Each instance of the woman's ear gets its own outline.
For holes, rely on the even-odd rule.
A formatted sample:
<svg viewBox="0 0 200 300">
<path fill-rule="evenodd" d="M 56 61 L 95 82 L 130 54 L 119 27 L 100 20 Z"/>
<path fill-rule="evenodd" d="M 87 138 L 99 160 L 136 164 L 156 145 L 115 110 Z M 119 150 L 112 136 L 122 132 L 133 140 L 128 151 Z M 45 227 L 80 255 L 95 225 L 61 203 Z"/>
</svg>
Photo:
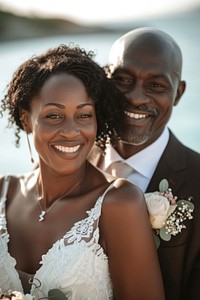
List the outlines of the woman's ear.
<svg viewBox="0 0 200 300">
<path fill-rule="evenodd" d="M 28 133 L 28 134 L 32 132 L 32 130 L 30 124 L 30 115 L 28 111 L 22 108 L 21 107 L 19 112 L 20 114 L 20 120 L 23 128 L 26 133 Z"/>
</svg>

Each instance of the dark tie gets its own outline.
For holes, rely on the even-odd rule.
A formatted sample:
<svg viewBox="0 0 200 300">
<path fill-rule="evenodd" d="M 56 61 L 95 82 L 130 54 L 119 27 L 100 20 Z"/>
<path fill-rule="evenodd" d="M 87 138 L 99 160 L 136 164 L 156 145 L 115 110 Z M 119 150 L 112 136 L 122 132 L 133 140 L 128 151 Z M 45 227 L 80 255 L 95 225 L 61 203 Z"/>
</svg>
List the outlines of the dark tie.
<svg viewBox="0 0 200 300">
<path fill-rule="evenodd" d="M 135 170 L 127 164 L 121 161 L 119 161 L 115 162 L 111 163 L 111 164 L 105 171 L 110 174 L 116 177 L 126 178 Z"/>
</svg>

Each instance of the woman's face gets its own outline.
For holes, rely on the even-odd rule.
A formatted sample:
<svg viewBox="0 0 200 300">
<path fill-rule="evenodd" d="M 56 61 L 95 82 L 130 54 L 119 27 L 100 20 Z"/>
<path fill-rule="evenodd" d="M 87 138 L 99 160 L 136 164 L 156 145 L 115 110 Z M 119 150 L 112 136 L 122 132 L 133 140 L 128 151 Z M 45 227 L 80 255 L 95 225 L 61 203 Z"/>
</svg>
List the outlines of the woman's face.
<svg viewBox="0 0 200 300">
<path fill-rule="evenodd" d="M 94 101 L 88 96 L 88 95 L 84 85 L 78 78 L 72 75 L 64 73 L 60 73 L 51 76 L 45 83 L 37 96 L 35 96 L 31 103 L 31 112 L 24 112 L 27 117 L 31 132 L 33 133 L 34 144 L 42 164 L 44 164 L 55 171 L 62 174 L 70 173 L 79 169 L 86 160 L 89 152 L 95 141 L 97 129 L 97 125 Z"/>
</svg>

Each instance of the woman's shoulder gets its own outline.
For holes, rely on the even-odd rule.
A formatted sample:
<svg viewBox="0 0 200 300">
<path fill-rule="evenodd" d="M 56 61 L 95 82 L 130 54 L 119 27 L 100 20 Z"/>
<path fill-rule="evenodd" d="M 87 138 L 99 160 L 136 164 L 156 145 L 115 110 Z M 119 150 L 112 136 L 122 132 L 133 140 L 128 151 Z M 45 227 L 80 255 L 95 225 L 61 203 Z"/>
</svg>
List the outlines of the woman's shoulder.
<svg viewBox="0 0 200 300">
<path fill-rule="evenodd" d="M 2 181 L 6 179 L 14 180 L 18 181 L 21 180 L 25 179 L 24 180 L 30 177 L 34 174 L 34 171 L 30 171 L 32 172 L 29 172 L 21 174 L 20 173 L 18 174 L 6 173 L 8 174 L 0 174 L 0 181 Z"/>
<path fill-rule="evenodd" d="M 126 179 L 122 178 L 118 178 L 111 182 L 112 187 L 108 192 L 106 195 L 105 200 L 104 199 L 105 204 L 113 206 L 119 206 L 123 205 L 123 207 L 127 205 L 128 206 L 133 206 L 133 207 L 141 203 L 143 204 L 144 202 L 144 195 L 140 188 L 132 183 Z"/>
<path fill-rule="evenodd" d="M 4 185 L 6 181 L 7 182 L 9 183 L 9 187 L 13 187 L 19 184 L 20 184 L 21 181 L 25 182 L 26 181 L 32 176 L 33 172 L 28 172 L 30 173 L 18 174 L 1 174 L 0 177 L 0 190 L 2 190 L 3 183 Z"/>
<path fill-rule="evenodd" d="M 123 230 L 126 232 L 129 230 L 131 231 L 135 228 L 137 228 L 138 219 L 142 218 L 144 221 L 147 216 L 147 212 L 146 205 L 143 192 L 138 187 L 127 180 L 122 178 L 119 178 L 114 180 L 111 187 L 106 194 L 104 200 L 102 207 L 101 220 L 100 224 L 101 236 L 102 243 L 105 249 L 109 249 L 110 240 L 114 239 L 118 234 L 122 234 Z"/>
</svg>

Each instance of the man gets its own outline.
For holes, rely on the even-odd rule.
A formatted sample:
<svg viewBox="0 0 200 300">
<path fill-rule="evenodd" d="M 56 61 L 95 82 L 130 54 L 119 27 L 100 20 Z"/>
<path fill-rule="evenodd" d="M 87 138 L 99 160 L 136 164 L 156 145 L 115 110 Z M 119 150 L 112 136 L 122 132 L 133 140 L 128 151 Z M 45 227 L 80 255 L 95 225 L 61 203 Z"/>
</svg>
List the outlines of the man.
<svg viewBox="0 0 200 300">
<path fill-rule="evenodd" d="M 117 87 L 125 95 L 124 112 L 125 116 L 119 134 L 120 138 L 115 145 L 108 144 L 105 156 L 98 153 L 94 149 L 90 159 L 94 164 L 113 175 L 126 177 L 141 188 L 145 192 L 151 192 L 158 191 L 160 181 L 166 177 L 174 195 L 181 199 L 186 199 L 192 196 L 194 205 L 193 219 L 184 221 L 185 228 L 169 241 L 162 241 L 158 250 L 159 259 L 165 287 L 166 299 L 173 300 L 183 300 L 200 299 L 200 155 L 182 144 L 167 127 L 173 108 L 180 100 L 185 90 L 186 85 L 185 81 L 181 80 L 182 60 L 181 50 L 175 41 L 166 33 L 156 29 L 144 28 L 133 30 L 124 35 L 115 42 L 110 53 L 110 67 L 111 75 Z M 121 173 L 127 165 L 129 169 L 127 175 Z M 125 163 L 123 168 L 119 161 Z"/>
</svg>

